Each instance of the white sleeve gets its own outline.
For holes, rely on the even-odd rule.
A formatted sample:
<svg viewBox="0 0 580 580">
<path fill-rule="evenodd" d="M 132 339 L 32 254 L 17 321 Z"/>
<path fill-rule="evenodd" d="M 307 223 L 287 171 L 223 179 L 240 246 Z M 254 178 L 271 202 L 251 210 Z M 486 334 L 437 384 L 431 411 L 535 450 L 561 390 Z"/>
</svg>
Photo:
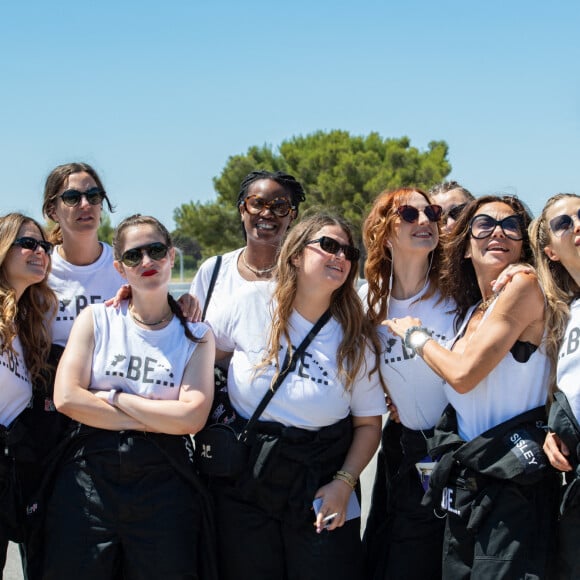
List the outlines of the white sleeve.
<svg viewBox="0 0 580 580">
<path fill-rule="evenodd" d="M 358 376 L 352 387 L 350 404 L 352 415 L 361 417 L 379 415 L 386 413 L 387 409 L 386 404 L 385 395 L 380 382 L 378 368 L 369 378 L 369 372 L 374 366 L 374 357 L 368 348 L 365 357 L 366 363 L 360 371 Z"/>
</svg>

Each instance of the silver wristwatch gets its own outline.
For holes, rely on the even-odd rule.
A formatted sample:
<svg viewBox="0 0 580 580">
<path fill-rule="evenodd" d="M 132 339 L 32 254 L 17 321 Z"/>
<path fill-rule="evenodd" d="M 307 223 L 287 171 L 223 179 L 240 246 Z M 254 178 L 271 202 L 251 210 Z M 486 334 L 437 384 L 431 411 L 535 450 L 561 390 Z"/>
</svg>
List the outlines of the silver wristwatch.
<svg viewBox="0 0 580 580">
<path fill-rule="evenodd" d="M 427 328 L 419 326 L 413 326 L 408 329 L 405 334 L 404 343 L 405 347 L 413 352 L 421 355 L 424 346 L 428 340 L 432 339 L 432 331 L 428 330 Z"/>
</svg>

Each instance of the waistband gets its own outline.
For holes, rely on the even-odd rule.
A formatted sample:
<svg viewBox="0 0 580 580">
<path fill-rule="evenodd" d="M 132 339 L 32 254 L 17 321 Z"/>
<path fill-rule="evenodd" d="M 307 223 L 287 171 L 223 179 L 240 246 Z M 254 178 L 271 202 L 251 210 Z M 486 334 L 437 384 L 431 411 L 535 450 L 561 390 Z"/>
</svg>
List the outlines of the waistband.
<svg viewBox="0 0 580 580">
<path fill-rule="evenodd" d="M 254 430 L 258 433 L 277 436 L 282 440 L 294 443 L 307 443 L 317 441 L 334 440 L 350 430 L 352 419 L 348 416 L 338 422 L 315 431 L 312 431 L 296 427 L 288 426 L 275 422 L 259 421 Z"/>
</svg>

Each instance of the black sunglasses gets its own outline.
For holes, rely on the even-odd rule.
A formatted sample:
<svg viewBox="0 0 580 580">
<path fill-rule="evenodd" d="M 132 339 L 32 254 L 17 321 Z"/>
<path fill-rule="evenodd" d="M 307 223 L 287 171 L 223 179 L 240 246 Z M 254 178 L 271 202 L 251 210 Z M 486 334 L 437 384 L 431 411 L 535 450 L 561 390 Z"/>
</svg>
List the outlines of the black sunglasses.
<svg viewBox="0 0 580 580">
<path fill-rule="evenodd" d="M 341 251 L 343 252 L 346 259 L 351 262 L 359 260 L 360 252 L 356 247 L 341 244 L 333 238 L 325 236 L 321 236 L 323 237 L 309 241 L 306 245 L 317 243 L 319 243 L 322 250 L 328 253 L 336 255 Z"/>
<path fill-rule="evenodd" d="M 157 261 L 166 257 L 169 248 L 164 244 L 160 242 L 153 242 L 153 243 L 130 249 L 125 251 L 122 255 L 120 261 L 128 267 L 134 267 L 140 264 L 145 252 L 152 260 Z"/>
<path fill-rule="evenodd" d="M 573 217 L 576 217 L 580 222 L 580 209 L 574 214 L 570 215 L 565 214 L 554 217 L 549 223 L 550 228 L 553 233 L 558 236 L 571 229 L 573 229 L 574 225 Z"/>
<path fill-rule="evenodd" d="M 22 237 L 15 240 L 12 245 L 14 246 L 18 246 L 24 249 L 34 251 L 40 246 L 44 251 L 47 255 L 51 255 L 53 250 L 53 244 L 47 241 L 43 240 L 38 240 L 34 238 L 30 237 Z"/>
<path fill-rule="evenodd" d="M 246 197 L 240 205 L 244 206 L 247 212 L 253 215 L 258 215 L 265 209 L 269 209 L 271 213 L 280 218 L 287 216 L 294 208 L 288 199 L 281 197 L 268 201 L 257 195 L 252 195 L 247 197 Z"/>
<path fill-rule="evenodd" d="M 483 239 L 491 236 L 496 227 L 499 225 L 504 235 L 508 238 L 515 241 L 519 241 L 523 239 L 523 224 L 521 216 L 514 214 L 498 220 L 486 214 L 481 214 L 473 217 L 469 226 L 469 230 L 472 237 L 476 239 Z"/>
<path fill-rule="evenodd" d="M 69 207 L 73 207 L 79 205 L 83 196 L 84 196 L 90 205 L 99 205 L 106 196 L 106 192 L 97 187 L 95 187 L 83 192 L 73 189 L 65 190 L 59 197 L 62 199 L 63 203 Z"/>
<path fill-rule="evenodd" d="M 464 203 L 453 207 L 446 212 L 445 215 L 446 220 L 450 218 L 457 222 L 457 220 L 459 216 L 460 215 L 467 205 L 467 203 Z"/>
<path fill-rule="evenodd" d="M 437 222 L 441 219 L 442 211 L 442 207 L 435 204 L 430 204 L 425 206 L 421 211 L 415 207 L 410 205 L 403 205 L 397 208 L 398 215 L 405 221 L 409 223 L 413 223 L 417 221 L 419 217 L 420 211 L 424 213 L 430 222 Z"/>
</svg>

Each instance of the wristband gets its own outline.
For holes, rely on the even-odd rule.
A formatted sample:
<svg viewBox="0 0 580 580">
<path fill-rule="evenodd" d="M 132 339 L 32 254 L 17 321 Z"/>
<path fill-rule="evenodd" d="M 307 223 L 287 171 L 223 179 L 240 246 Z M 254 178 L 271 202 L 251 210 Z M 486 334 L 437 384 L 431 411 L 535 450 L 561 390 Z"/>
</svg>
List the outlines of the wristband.
<svg viewBox="0 0 580 580">
<path fill-rule="evenodd" d="M 358 479 L 348 472 L 343 470 L 339 470 L 333 477 L 334 480 L 339 480 L 344 482 L 348 485 L 354 490 L 357 484 Z"/>
<path fill-rule="evenodd" d="M 116 395 L 120 392 L 116 389 L 111 389 L 108 394 L 107 398 L 107 402 L 112 406 L 116 406 L 115 403 Z"/>
<path fill-rule="evenodd" d="M 406 331 L 404 339 L 404 346 L 412 352 L 422 356 L 422 350 L 424 346 L 432 337 L 433 332 L 424 327 L 416 326 L 412 326 Z"/>
</svg>

